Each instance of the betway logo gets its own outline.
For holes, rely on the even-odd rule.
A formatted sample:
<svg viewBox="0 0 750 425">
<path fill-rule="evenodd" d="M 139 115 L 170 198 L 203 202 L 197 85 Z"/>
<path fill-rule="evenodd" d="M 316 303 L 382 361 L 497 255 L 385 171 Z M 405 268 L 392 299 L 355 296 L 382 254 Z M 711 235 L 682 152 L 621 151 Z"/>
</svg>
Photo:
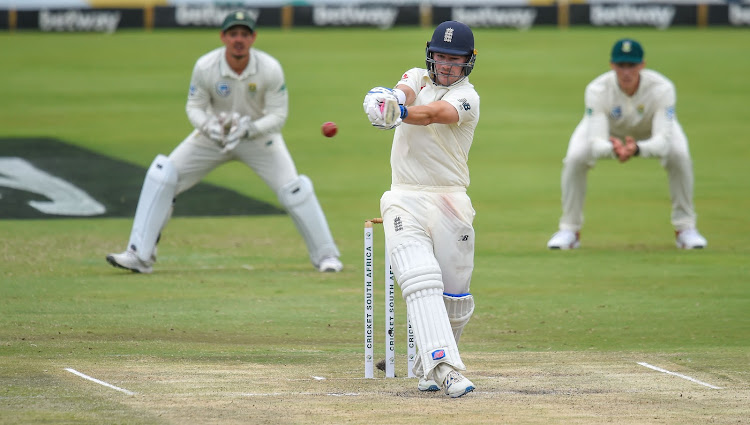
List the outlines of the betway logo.
<svg viewBox="0 0 750 425">
<path fill-rule="evenodd" d="M 665 29 L 669 27 L 673 19 L 675 12 L 674 6 L 642 6 L 620 5 L 615 6 L 591 5 L 590 17 L 591 23 L 596 26 L 641 25 L 653 26 L 661 29 Z"/>
<path fill-rule="evenodd" d="M 204 26 L 217 27 L 221 25 L 225 17 L 230 13 L 236 10 L 236 7 L 219 7 L 213 4 L 198 6 L 192 6 L 184 4 L 177 4 L 175 12 L 175 20 L 178 26 Z M 247 11 L 254 16 L 259 16 L 258 11 Z"/>
<path fill-rule="evenodd" d="M 452 8 L 452 19 L 463 22 L 472 27 L 514 27 L 520 29 L 527 29 L 531 27 L 535 20 L 537 15 L 537 10 L 530 8 L 499 8 L 486 7 L 482 8 Z"/>
<path fill-rule="evenodd" d="M 734 4 L 729 4 L 729 20 L 730 24 L 738 26 L 750 25 L 750 9 L 744 8 L 740 5 Z"/>
<path fill-rule="evenodd" d="M 337 26 L 365 25 L 374 26 L 383 29 L 391 28 L 394 24 L 399 10 L 395 7 L 356 7 L 352 6 L 338 7 L 316 6 L 313 10 L 313 25 L 320 26 L 330 25 Z"/>
<path fill-rule="evenodd" d="M 45 9 L 40 11 L 39 16 L 39 29 L 42 31 L 56 31 L 60 32 L 67 31 L 88 31 L 112 33 L 116 30 L 121 18 L 120 12 L 95 11 L 87 11 L 71 10 L 60 12 L 52 12 Z"/>
</svg>

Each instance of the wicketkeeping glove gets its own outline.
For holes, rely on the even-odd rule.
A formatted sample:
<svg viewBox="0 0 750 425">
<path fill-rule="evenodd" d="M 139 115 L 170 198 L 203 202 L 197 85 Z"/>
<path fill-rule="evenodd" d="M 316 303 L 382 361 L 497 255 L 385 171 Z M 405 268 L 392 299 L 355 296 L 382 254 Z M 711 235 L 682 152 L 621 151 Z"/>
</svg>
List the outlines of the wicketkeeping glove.
<svg viewBox="0 0 750 425">
<path fill-rule="evenodd" d="M 230 151 L 236 147 L 240 143 L 242 139 L 256 137 L 259 133 L 251 118 L 248 116 L 239 117 L 238 115 L 233 118 L 231 127 L 226 137 L 226 144 L 224 150 L 225 152 Z"/>
<path fill-rule="evenodd" d="M 213 141 L 222 146 L 225 144 L 224 137 L 224 127 L 217 116 L 211 116 L 203 125 L 200 129 L 200 132 L 206 137 Z"/>
</svg>

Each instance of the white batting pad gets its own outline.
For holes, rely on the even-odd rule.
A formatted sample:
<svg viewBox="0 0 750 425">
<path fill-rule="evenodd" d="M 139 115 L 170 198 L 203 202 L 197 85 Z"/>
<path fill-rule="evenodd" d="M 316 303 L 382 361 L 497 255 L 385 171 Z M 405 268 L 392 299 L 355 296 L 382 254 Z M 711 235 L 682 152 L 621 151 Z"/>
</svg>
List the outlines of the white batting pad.
<svg viewBox="0 0 750 425">
<path fill-rule="evenodd" d="M 315 194 L 311 180 L 306 176 L 300 175 L 297 179 L 283 186 L 278 193 L 279 200 L 291 217 L 306 244 L 312 264 L 317 268 L 323 258 L 331 256 L 339 257 L 339 253 L 332 236 L 324 214 Z"/>
<path fill-rule="evenodd" d="M 443 294 L 443 298 L 454 335 L 457 344 L 459 340 L 463 329 L 469 321 L 474 311 L 475 306 L 473 297 L 470 293 L 456 295 L 450 294 Z"/>
<path fill-rule="evenodd" d="M 425 377 L 438 380 L 430 375 L 433 370 L 439 363 L 446 363 L 459 370 L 464 370 L 465 368 L 460 356 L 442 298 L 442 291 L 434 287 L 434 289 L 424 289 L 413 293 L 406 298 L 407 310 L 414 328 Z"/>
<path fill-rule="evenodd" d="M 178 175 L 176 170 L 167 156 L 157 155 L 147 172 L 141 191 L 136 211 L 128 247 L 136 253 L 137 257 L 143 261 L 149 261 L 154 251 L 161 230 L 170 215 L 177 185 Z"/>
<path fill-rule="evenodd" d="M 415 241 L 407 241 L 395 247 L 390 253 L 395 277 L 401 288 L 402 295 L 406 301 L 409 318 L 413 326 L 425 377 L 435 378 L 430 376 L 434 368 L 439 364 L 444 362 L 460 370 L 466 369 L 460 357 L 445 305 L 442 298 L 443 286 L 441 270 L 430 249 Z"/>
</svg>

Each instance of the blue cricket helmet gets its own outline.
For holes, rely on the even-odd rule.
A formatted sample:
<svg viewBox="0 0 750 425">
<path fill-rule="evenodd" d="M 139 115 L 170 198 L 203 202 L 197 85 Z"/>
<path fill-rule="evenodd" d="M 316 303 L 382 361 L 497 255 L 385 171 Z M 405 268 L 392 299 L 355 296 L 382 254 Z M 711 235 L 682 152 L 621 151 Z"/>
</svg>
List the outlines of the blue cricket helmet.
<svg viewBox="0 0 750 425">
<path fill-rule="evenodd" d="M 473 69 L 476 58 L 476 51 L 474 47 L 474 38 L 473 33 L 469 26 L 461 22 L 455 21 L 445 21 L 436 27 L 433 33 L 431 40 L 427 43 L 426 52 L 426 63 L 429 74 L 433 82 L 439 84 L 436 79 L 437 76 L 435 66 L 436 62 L 433 57 L 433 53 L 439 53 L 457 56 L 465 56 L 467 59 L 465 63 L 455 65 L 463 67 L 463 77 L 448 85 L 454 85 L 470 74 Z"/>
</svg>

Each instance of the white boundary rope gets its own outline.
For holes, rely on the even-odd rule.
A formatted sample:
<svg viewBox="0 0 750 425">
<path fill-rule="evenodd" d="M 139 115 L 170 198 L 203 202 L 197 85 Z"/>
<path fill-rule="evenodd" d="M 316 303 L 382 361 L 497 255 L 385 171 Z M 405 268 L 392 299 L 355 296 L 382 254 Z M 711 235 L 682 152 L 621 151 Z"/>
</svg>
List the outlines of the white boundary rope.
<svg viewBox="0 0 750 425">
<path fill-rule="evenodd" d="M 136 393 L 130 391 L 113 385 L 108 383 L 89 376 L 75 370 L 71 368 L 65 368 L 65 370 L 78 376 L 104 386 L 124 393 L 130 395 L 135 395 Z"/>
<path fill-rule="evenodd" d="M 701 385 L 714 389 L 722 389 L 722 388 L 700 381 L 691 377 L 674 372 L 669 371 L 665 369 L 655 366 L 649 364 L 644 362 L 638 362 L 639 365 L 661 372 L 679 377 Z"/>
</svg>

